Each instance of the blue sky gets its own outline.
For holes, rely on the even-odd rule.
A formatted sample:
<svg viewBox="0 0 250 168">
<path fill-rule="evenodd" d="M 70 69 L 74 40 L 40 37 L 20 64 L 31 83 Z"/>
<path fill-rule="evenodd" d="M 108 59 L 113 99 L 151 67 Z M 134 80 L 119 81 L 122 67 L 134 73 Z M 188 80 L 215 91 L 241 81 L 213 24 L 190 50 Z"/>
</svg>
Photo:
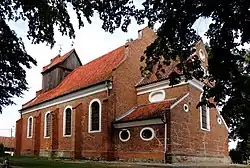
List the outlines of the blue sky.
<svg viewBox="0 0 250 168">
<path fill-rule="evenodd" d="M 61 36 L 59 32 L 55 32 L 55 39 L 57 42 L 52 49 L 44 44 L 34 45 L 27 39 L 26 34 L 28 29 L 27 22 L 22 21 L 9 23 L 10 27 L 16 31 L 17 35 L 23 39 L 27 52 L 34 58 L 37 60 L 37 66 L 33 66 L 32 69 L 26 69 L 27 75 L 26 79 L 28 83 L 29 91 L 25 91 L 22 98 L 12 98 L 17 105 L 8 106 L 3 109 L 3 114 L 0 115 L 0 136 L 11 136 L 10 129 L 15 127 L 15 123 L 20 117 L 18 111 L 21 107 L 21 105 L 34 97 L 36 91 L 41 89 L 42 78 L 41 71 L 43 66 L 49 64 L 51 58 L 55 57 L 59 53 L 60 45 L 62 49 L 61 54 L 68 52 L 70 49 L 75 48 L 77 53 L 81 60 L 83 64 L 84 64 L 124 44 L 128 38 L 137 39 L 137 30 L 144 28 L 146 24 L 138 26 L 134 20 L 128 28 L 128 32 L 125 33 L 118 29 L 112 34 L 105 32 L 101 27 L 102 23 L 96 14 L 92 19 L 92 24 L 86 24 L 84 28 L 78 29 L 76 28 L 76 39 L 72 40 L 67 37 Z M 196 31 L 202 36 L 204 41 L 208 40 L 204 37 L 204 33 L 208 28 L 210 20 L 199 19 L 193 26 Z M 75 14 L 70 10 L 71 19 L 74 26 L 77 27 L 77 20 Z M 235 146 L 235 144 L 231 144 L 231 147 Z M 73 41 L 74 45 L 72 47 L 71 45 Z"/>
</svg>

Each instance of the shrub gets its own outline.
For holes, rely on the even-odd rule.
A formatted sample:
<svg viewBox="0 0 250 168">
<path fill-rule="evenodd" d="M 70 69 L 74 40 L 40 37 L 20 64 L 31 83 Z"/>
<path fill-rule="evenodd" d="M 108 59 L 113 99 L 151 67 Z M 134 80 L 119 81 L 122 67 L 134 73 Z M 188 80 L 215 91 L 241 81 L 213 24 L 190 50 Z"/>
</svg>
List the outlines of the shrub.
<svg viewBox="0 0 250 168">
<path fill-rule="evenodd" d="M 1 142 L 0 145 L 0 157 L 4 157 L 5 155 L 5 151 L 4 146 Z"/>
</svg>

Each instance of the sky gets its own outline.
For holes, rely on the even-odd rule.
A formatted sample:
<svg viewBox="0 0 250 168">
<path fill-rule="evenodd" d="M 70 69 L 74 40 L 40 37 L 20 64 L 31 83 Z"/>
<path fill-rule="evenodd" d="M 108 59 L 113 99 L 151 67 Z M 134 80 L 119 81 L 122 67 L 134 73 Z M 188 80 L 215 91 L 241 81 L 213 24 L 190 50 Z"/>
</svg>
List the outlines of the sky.
<svg viewBox="0 0 250 168">
<path fill-rule="evenodd" d="M 101 28 L 102 22 L 96 14 L 92 19 L 92 24 L 86 23 L 84 27 L 79 30 L 77 27 L 77 20 L 75 15 L 72 9 L 68 9 L 71 16 L 71 20 L 75 28 L 76 32 L 76 38 L 73 40 L 61 35 L 56 30 L 55 36 L 56 44 L 52 49 L 44 44 L 40 44 L 36 45 L 32 44 L 26 37 L 28 29 L 27 22 L 22 21 L 14 22 L 9 22 L 9 26 L 16 31 L 17 35 L 22 38 L 27 52 L 37 61 L 37 66 L 34 66 L 30 69 L 26 70 L 27 75 L 26 79 L 28 83 L 29 90 L 24 92 L 22 98 L 12 98 L 16 105 L 5 107 L 2 114 L 0 114 L 0 136 L 11 136 L 11 129 L 13 129 L 13 137 L 15 133 L 15 125 L 16 121 L 21 117 L 18 111 L 24 103 L 35 97 L 35 92 L 41 89 L 42 85 L 42 74 L 41 76 L 42 67 L 50 63 L 50 59 L 58 55 L 61 47 L 61 54 L 63 54 L 74 48 L 76 51 L 82 63 L 84 64 L 124 44 L 127 39 L 131 38 L 136 39 L 138 30 L 146 27 L 146 24 L 142 25 L 137 25 L 135 21 L 132 21 L 128 28 L 128 32 L 122 32 L 120 28 L 116 30 L 113 34 L 106 32 Z M 205 42 L 207 41 L 204 34 L 208 28 L 208 26 L 211 21 L 208 19 L 200 19 L 196 21 L 193 27 L 202 37 Z M 236 143 L 230 143 L 230 148 L 235 147 Z"/>
</svg>

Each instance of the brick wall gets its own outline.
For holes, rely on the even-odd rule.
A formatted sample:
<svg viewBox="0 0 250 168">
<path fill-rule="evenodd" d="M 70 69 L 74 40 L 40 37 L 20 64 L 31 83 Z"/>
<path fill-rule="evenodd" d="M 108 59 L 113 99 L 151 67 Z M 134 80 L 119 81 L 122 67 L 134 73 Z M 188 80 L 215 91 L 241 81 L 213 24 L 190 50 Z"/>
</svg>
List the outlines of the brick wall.
<svg viewBox="0 0 250 168">
<path fill-rule="evenodd" d="M 30 154 L 34 154 L 35 147 L 39 147 L 34 144 L 35 142 L 38 146 L 38 142 L 40 141 L 40 156 L 50 156 L 52 149 L 55 150 L 54 155 L 60 157 L 73 157 L 77 155 L 79 158 L 79 152 L 81 152 L 83 157 L 94 156 L 100 156 L 104 153 L 107 153 L 107 128 L 107 123 L 105 117 L 105 108 L 103 108 L 102 113 L 102 131 L 99 133 L 88 133 L 88 125 L 89 105 L 90 101 L 96 98 L 100 99 L 102 103 L 102 107 L 104 107 L 106 103 L 103 103 L 108 93 L 104 91 L 100 93 L 72 101 L 47 108 L 34 112 L 23 115 L 23 119 L 22 140 L 22 144 L 21 153 L 25 154 L 30 152 Z M 69 137 L 63 137 L 63 117 L 64 109 L 68 106 L 72 106 L 73 109 L 72 114 L 72 135 Z M 45 112 L 52 111 L 52 132 L 50 138 L 44 138 L 44 122 Z M 34 120 L 33 130 L 33 134 L 32 138 L 27 138 L 27 121 L 30 116 L 36 117 L 36 121 L 38 120 L 40 114 L 40 122 L 36 122 Z M 81 145 L 81 150 L 76 153 L 75 149 Z M 39 135 L 40 140 L 37 141 L 37 135 Z"/>
<path fill-rule="evenodd" d="M 185 85 L 175 86 L 177 87 L 172 87 L 164 89 L 163 89 L 165 92 L 165 99 L 178 98 L 178 97 L 183 95 L 183 94 L 188 92 L 189 91 L 188 86 L 188 84 L 183 84 Z M 143 104 L 148 104 L 150 103 L 149 98 L 149 96 L 150 92 L 148 93 L 142 94 L 137 96 L 137 101 L 138 105 Z"/>
<path fill-rule="evenodd" d="M 121 114 L 125 112 L 134 106 L 137 105 L 137 96 L 135 86 L 141 79 L 142 78 L 140 68 L 141 63 L 140 62 L 140 57 L 144 54 L 144 50 L 145 52 L 147 46 L 152 43 L 156 36 L 152 29 L 148 28 L 144 28 L 142 31 L 142 37 L 133 41 L 134 42 L 128 43 L 128 47 L 124 50 L 127 50 L 125 51 L 127 58 L 116 70 L 113 74 L 113 87 L 112 91 L 115 93 L 116 105 L 116 116 Z"/>
<path fill-rule="evenodd" d="M 19 156 L 21 154 L 22 146 L 22 135 L 23 137 L 22 130 L 23 124 L 23 120 L 22 118 L 16 121 L 16 136 L 15 134 L 16 140 L 15 138 L 16 142 L 16 148 L 15 155 Z"/>
<path fill-rule="evenodd" d="M 171 111 L 169 118 L 170 123 L 168 123 L 168 153 L 172 158 L 172 162 L 190 162 L 203 160 L 204 161 L 209 159 L 213 161 L 216 159 L 219 163 L 218 158 L 221 158 L 221 162 L 227 162 L 228 151 L 227 147 L 228 141 L 228 133 L 226 128 L 224 124 L 218 124 L 217 120 L 218 114 L 214 108 L 210 109 L 210 131 L 206 131 L 201 129 L 200 118 L 200 110 L 195 107 L 198 103 L 201 92 L 192 86 L 190 86 L 189 91 L 190 95 L 186 99 L 180 103 L 173 109 Z M 189 104 L 189 112 L 184 112 L 183 107 L 184 103 Z M 211 159 L 213 156 L 215 159 Z"/>
<path fill-rule="evenodd" d="M 115 129 L 113 133 L 114 154 L 114 158 L 119 160 L 134 161 L 143 161 L 162 162 L 164 159 L 164 124 L 159 124 L 161 125 L 156 125 L 142 126 L 127 128 L 130 132 L 130 138 L 127 142 L 122 142 L 119 138 L 119 132 L 123 129 Z M 154 129 L 155 133 L 155 138 L 149 141 L 145 141 L 141 139 L 140 134 L 141 129 L 145 127 L 150 127 Z"/>
</svg>

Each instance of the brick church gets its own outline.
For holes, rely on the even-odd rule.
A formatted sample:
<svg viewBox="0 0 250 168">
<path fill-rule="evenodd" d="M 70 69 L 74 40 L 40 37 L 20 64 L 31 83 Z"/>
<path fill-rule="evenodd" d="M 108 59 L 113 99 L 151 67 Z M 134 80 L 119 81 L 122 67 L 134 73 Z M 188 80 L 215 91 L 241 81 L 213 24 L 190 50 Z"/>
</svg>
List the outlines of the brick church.
<svg viewBox="0 0 250 168">
<path fill-rule="evenodd" d="M 148 27 L 138 31 L 138 38 L 84 65 L 83 66 L 75 50 L 70 51 L 64 55 L 53 58 L 47 66 L 43 67 L 42 74 L 42 89 L 36 92 L 36 97 L 22 105 L 20 112 L 21 117 L 16 123 L 16 155 L 31 155 L 47 157 L 67 157 L 98 160 L 114 160 L 160 162 L 174 163 L 197 162 L 206 162 L 229 163 L 228 148 L 228 127 L 217 109 L 204 106 L 197 108 L 203 89 L 203 83 L 195 79 L 180 83 L 174 86 L 169 86 L 169 75 L 176 70 L 174 63 L 167 67 L 165 75 L 159 80 L 154 73 L 142 79 L 140 69 L 141 64 L 140 59 L 149 44 L 156 38 L 156 34 Z M 208 66 L 207 59 L 207 53 L 201 40 L 196 45 L 196 52 L 202 62 L 205 72 Z"/>
</svg>

